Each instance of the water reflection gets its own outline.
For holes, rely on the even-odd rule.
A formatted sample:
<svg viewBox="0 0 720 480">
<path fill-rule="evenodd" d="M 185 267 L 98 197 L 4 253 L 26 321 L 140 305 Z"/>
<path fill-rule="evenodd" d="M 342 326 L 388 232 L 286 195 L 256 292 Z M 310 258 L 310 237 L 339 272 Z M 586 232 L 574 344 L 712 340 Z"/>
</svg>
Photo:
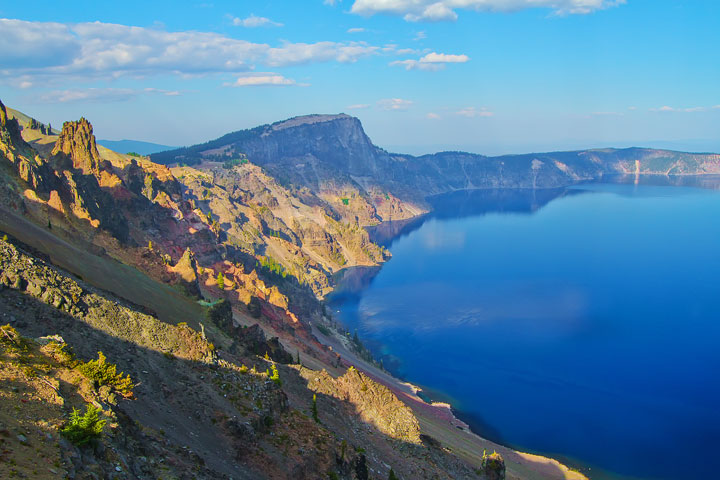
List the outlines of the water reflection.
<svg viewBox="0 0 720 480">
<path fill-rule="evenodd" d="M 720 460 L 710 460 L 720 439 L 720 384 L 708 381 L 719 369 L 720 307 L 716 299 L 720 286 L 720 223 L 711 220 L 720 216 L 720 197 L 709 190 L 720 190 L 720 177 L 638 177 L 631 174 L 555 190 L 486 190 L 455 193 L 431 199 L 433 212 L 418 219 L 375 227 L 373 237 L 391 247 L 394 258 L 380 268 L 347 269 L 341 288 L 331 304 L 341 320 L 352 329 L 357 328 L 363 340 L 393 373 L 451 395 L 463 419 L 484 435 L 526 449 L 568 456 L 624 474 L 658 478 L 711 478 L 720 468 Z M 704 461 L 680 465 L 674 459 L 698 456 Z"/>
</svg>

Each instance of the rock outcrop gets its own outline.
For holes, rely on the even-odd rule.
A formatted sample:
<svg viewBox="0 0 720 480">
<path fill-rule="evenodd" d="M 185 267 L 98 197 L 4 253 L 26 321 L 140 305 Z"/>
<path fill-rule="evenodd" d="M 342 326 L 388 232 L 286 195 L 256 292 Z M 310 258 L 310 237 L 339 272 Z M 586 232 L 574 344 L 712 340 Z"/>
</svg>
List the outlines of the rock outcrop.
<svg viewBox="0 0 720 480">
<path fill-rule="evenodd" d="M 99 175 L 101 158 L 97 148 L 96 141 L 91 124 L 84 117 L 77 121 L 65 122 L 60 135 L 51 153 L 53 159 L 60 162 L 69 161 L 72 168 L 82 171 L 85 174 Z"/>
<path fill-rule="evenodd" d="M 194 254 L 190 248 L 187 248 L 180 259 L 172 269 L 179 277 L 179 281 L 189 295 L 196 297 L 200 297 L 200 288 L 198 278 L 198 265 Z"/>
<path fill-rule="evenodd" d="M 301 373 L 308 381 L 308 389 L 347 401 L 354 406 L 357 414 L 365 421 L 373 425 L 381 432 L 392 438 L 414 444 L 421 444 L 419 424 L 411 409 L 402 402 L 386 387 L 373 380 L 363 373 L 351 367 L 344 375 L 334 379 L 324 371 L 317 372 L 301 368 Z"/>
<path fill-rule="evenodd" d="M 488 480 L 505 480 L 506 466 L 503 458 L 498 452 L 494 452 L 489 455 L 483 455 L 482 463 L 484 472 Z"/>
</svg>

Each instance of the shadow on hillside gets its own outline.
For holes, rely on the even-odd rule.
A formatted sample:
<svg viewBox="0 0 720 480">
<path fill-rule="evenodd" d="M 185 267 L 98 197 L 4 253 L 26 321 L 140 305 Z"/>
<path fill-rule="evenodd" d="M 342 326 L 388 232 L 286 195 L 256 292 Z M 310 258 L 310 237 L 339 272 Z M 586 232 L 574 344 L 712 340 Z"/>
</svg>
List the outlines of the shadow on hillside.
<svg viewBox="0 0 720 480">
<path fill-rule="evenodd" d="M 283 413 L 283 397 L 269 380 L 261 379 L 252 383 L 264 405 L 259 410 L 253 404 L 253 399 L 243 398 L 242 391 L 234 392 L 230 386 L 238 376 L 236 371 L 217 365 L 177 358 L 170 353 L 150 349 L 123 338 L 132 333 L 123 331 L 114 336 L 92 327 L 83 321 L 50 306 L 27 294 L 5 288 L 0 291 L 0 303 L 4 306 L 0 322 L 13 324 L 26 338 L 60 334 L 80 358 L 86 361 L 97 357 L 99 350 L 122 371 L 129 374 L 136 383 L 135 400 L 120 400 L 116 409 L 123 415 L 127 415 L 143 431 L 149 428 L 161 434 L 163 447 L 189 458 L 197 455 L 199 463 L 215 472 L 239 478 L 258 478 L 258 470 L 270 460 L 269 478 L 315 479 L 323 457 L 340 458 L 339 444 L 312 447 L 300 456 L 290 452 L 288 459 L 283 456 L 290 450 L 277 444 L 278 435 L 288 435 L 291 439 L 307 434 L 307 420 L 301 421 L 297 432 L 274 431 L 280 417 L 291 422 Z M 417 455 L 428 454 L 436 461 L 453 462 L 435 447 L 423 447 L 390 439 L 371 425 L 349 419 L 343 412 L 356 412 L 354 404 L 317 393 L 321 421 L 347 440 L 348 445 L 360 449 L 368 446 L 365 442 L 388 441 L 395 445 L 396 471 L 402 472 L 404 459 L 409 454 Z M 291 406 L 309 415 L 313 394 L 296 370 L 280 366 L 281 378 L 291 400 Z M 235 357 L 224 351 L 223 357 L 237 364 L 244 363 L 264 372 L 270 363 L 256 356 Z M 558 469 L 556 478 L 564 478 Z"/>
</svg>

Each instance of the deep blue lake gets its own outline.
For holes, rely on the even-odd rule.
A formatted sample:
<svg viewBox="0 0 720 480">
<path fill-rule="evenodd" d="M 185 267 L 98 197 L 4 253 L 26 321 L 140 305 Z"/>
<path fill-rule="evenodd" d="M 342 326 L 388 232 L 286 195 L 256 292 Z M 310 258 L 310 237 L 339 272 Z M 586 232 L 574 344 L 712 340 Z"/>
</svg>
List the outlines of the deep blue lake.
<svg viewBox="0 0 720 480">
<path fill-rule="evenodd" d="M 374 234 L 387 245 L 394 257 L 381 268 L 330 300 L 336 316 L 358 334 L 391 372 L 428 390 L 435 400 L 449 400 L 459 415 L 480 435 L 519 449 L 557 456 L 579 465 L 594 478 L 604 478 L 606 473 L 661 479 L 717 478 L 720 467 L 720 196 L 718 179 L 641 178 L 638 185 L 624 179 L 557 190 L 522 190 L 462 192 L 433 199 L 434 213 L 408 224 L 384 226 Z M 690 186 L 665 185 L 682 181 Z"/>
</svg>

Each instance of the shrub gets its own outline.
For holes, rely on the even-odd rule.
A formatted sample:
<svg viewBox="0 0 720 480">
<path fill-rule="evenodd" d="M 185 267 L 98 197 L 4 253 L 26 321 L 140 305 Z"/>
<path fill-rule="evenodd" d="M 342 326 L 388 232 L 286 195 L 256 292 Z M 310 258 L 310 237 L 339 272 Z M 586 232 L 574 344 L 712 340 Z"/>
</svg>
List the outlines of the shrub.
<svg viewBox="0 0 720 480">
<path fill-rule="evenodd" d="M 95 440 L 101 436 L 106 421 L 99 418 L 100 409 L 96 408 L 91 404 L 87 404 L 85 413 L 81 416 L 80 411 L 74 408 L 67 425 L 61 430 L 61 434 L 67 438 L 71 442 L 77 446 L 81 446 Z"/>
<path fill-rule="evenodd" d="M 279 376 L 279 372 L 275 364 L 271 365 L 272 374 L 269 378 L 279 386 L 281 386 L 282 382 Z"/>
<path fill-rule="evenodd" d="M 50 341 L 48 345 L 52 350 L 54 354 L 58 357 L 63 364 L 73 367 L 77 364 L 77 359 L 76 361 L 75 355 L 72 349 L 68 344 L 64 343 L 59 343 L 55 341 Z"/>
<path fill-rule="evenodd" d="M 388 480 L 399 480 L 399 479 L 394 472 L 392 468 L 391 468 L 389 473 Z"/>
<path fill-rule="evenodd" d="M 223 290 L 225 286 L 225 281 L 224 276 L 222 272 L 219 272 L 216 279 L 216 282 L 219 289 Z"/>
<path fill-rule="evenodd" d="M 132 396 L 132 391 L 134 385 L 129 375 L 123 377 L 123 373 L 117 374 L 116 369 L 116 365 L 111 363 L 107 363 L 105 355 L 101 352 L 98 352 L 98 359 L 80 365 L 79 369 L 86 377 L 95 382 L 97 386 L 102 386 L 107 385 L 113 388 L 124 396 L 128 397 Z"/>
</svg>

